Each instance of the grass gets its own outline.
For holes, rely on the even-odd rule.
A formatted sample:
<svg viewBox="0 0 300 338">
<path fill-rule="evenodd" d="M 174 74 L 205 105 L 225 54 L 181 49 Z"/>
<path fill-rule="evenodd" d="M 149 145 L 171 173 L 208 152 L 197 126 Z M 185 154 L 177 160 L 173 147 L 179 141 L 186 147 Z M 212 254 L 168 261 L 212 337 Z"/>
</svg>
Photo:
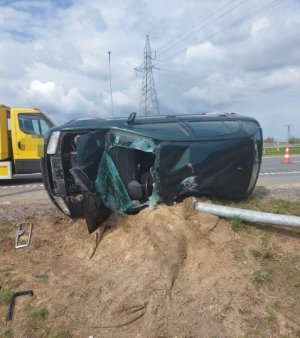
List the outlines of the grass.
<svg viewBox="0 0 300 338">
<path fill-rule="evenodd" d="M 275 256 L 275 251 L 272 246 L 268 245 L 265 237 L 266 237 L 265 235 L 262 239 L 263 244 L 262 242 L 263 247 L 261 250 L 255 249 L 250 250 L 251 253 L 254 258 L 260 262 L 260 263 L 265 264 L 271 261 L 273 261 L 277 259 Z"/>
<path fill-rule="evenodd" d="M 236 207 L 245 208 L 246 206 L 252 209 L 257 209 L 261 207 L 261 198 L 257 196 L 251 195 L 251 196 L 247 198 L 242 200 L 238 200 L 228 201 L 226 204 L 230 206 Z"/>
<path fill-rule="evenodd" d="M 257 259 L 262 257 L 262 255 L 263 255 L 261 251 L 254 249 L 250 251 L 253 257 Z"/>
<path fill-rule="evenodd" d="M 1 286 L 0 289 L 0 306 L 1 304 L 8 305 L 9 301 L 11 297 L 14 293 L 15 292 L 11 289 L 5 290 L 7 291 L 2 290 Z"/>
<path fill-rule="evenodd" d="M 275 213 L 282 214 L 283 214 L 287 213 L 290 207 L 290 205 L 288 201 L 279 200 L 277 203 L 277 210 L 276 208 Z"/>
<path fill-rule="evenodd" d="M 232 229 L 235 232 L 239 232 L 247 229 L 249 227 L 239 218 L 233 218 L 228 222 L 230 222 Z"/>
<path fill-rule="evenodd" d="M 262 237 L 262 249 L 254 249 L 250 250 L 251 254 L 260 265 L 260 270 L 256 271 L 253 275 L 252 280 L 255 286 L 259 288 L 266 284 L 272 283 L 274 279 L 274 275 L 276 270 L 273 263 L 277 262 L 277 258 L 275 256 L 274 250 L 272 246 L 268 245 L 267 241 L 268 241 L 266 235 Z"/>
<path fill-rule="evenodd" d="M 300 216 L 300 203 L 291 201 L 280 200 L 267 200 L 255 195 L 252 195 L 247 198 L 243 200 L 236 201 L 222 200 L 215 200 L 214 203 L 238 208 L 247 209 L 265 212 L 272 213 L 290 215 Z"/>
<path fill-rule="evenodd" d="M 36 331 L 40 330 L 44 328 L 44 322 L 48 317 L 48 311 L 46 308 L 42 308 L 34 309 L 29 305 L 24 308 L 26 315 L 29 327 L 34 331 Z"/>
<path fill-rule="evenodd" d="M 257 271 L 253 274 L 252 281 L 256 286 L 257 287 L 261 287 L 265 284 L 268 284 L 273 282 L 273 277 L 274 273 L 272 268 L 268 267 L 267 267 Z"/>
<path fill-rule="evenodd" d="M 256 248 L 249 251 L 253 257 L 259 263 L 260 269 L 253 274 L 252 281 L 257 287 L 261 287 L 266 284 L 273 283 L 275 276 L 277 281 L 281 280 L 281 282 L 288 286 L 297 288 L 299 280 L 299 273 L 293 263 L 293 259 L 298 262 L 297 257 L 287 257 L 283 258 L 279 248 L 273 246 L 268 243 L 267 233 L 262 237 L 261 248 Z"/>
<path fill-rule="evenodd" d="M 282 147 L 279 147 L 279 150 L 276 149 L 278 149 L 277 147 L 265 148 L 264 147 L 264 152 L 263 156 L 271 156 L 280 155 L 284 156 L 286 148 L 286 146 Z M 296 155 L 300 154 L 300 147 L 290 147 L 289 150 L 289 154 L 292 155 Z"/>
<path fill-rule="evenodd" d="M 266 306 L 265 311 L 268 315 L 267 319 L 268 321 L 273 323 L 277 322 L 277 317 L 276 313 L 272 307 L 268 306 Z"/>
<path fill-rule="evenodd" d="M 226 305 L 224 309 L 226 312 L 229 311 L 233 311 L 234 309 L 234 308 L 231 304 L 227 304 L 229 305 Z"/>
<path fill-rule="evenodd" d="M 0 338 L 14 338 L 13 328 L 12 330 L 12 328 L 8 328 L 4 331 L 1 331 L 0 334 Z"/>
<path fill-rule="evenodd" d="M 7 233 L 11 228 L 12 224 L 9 220 L 5 218 L 1 218 L 0 221 L 0 236 L 1 236 Z"/>
<path fill-rule="evenodd" d="M 230 219 L 229 221 L 234 232 L 246 230 L 248 234 L 257 236 L 253 243 L 258 244 L 249 248 L 249 252 L 252 258 L 255 262 L 254 269 L 251 275 L 250 280 L 253 286 L 253 291 L 257 296 L 253 308 L 251 303 L 246 302 L 238 309 L 238 313 L 243 317 L 243 328 L 245 331 L 245 337 L 253 338 L 269 336 L 268 333 L 273 332 L 275 337 L 279 334 L 278 315 L 282 313 L 293 320 L 299 317 L 300 310 L 299 305 L 300 272 L 297 267 L 299 262 L 300 256 L 298 252 L 286 252 L 286 245 L 281 246 L 280 240 L 289 237 L 288 232 L 282 231 L 274 231 L 269 227 L 260 227 L 251 229 L 238 218 Z M 214 201 L 215 203 L 235 207 L 266 212 L 300 216 L 300 203 L 281 200 L 268 200 L 259 196 L 255 195 L 241 201 L 226 201 L 222 200 Z M 291 232 L 291 236 L 299 239 L 299 233 Z M 264 315 L 258 314 L 256 308 L 258 308 L 266 314 Z M 296 332 L 292 329 L 293 334 Z"/>
<path fill-rule="evenodd" d="M 269 336 L 266 332 L 271 329 L 274 333 L 274 336 L 279 336 L 279 330 L 277 312 L 291 317 L 292 320 L 296 320 L 297 315 L 299 319 L 299 290 L 297 290 L 297 284 L 300 279 L 300 273 L 297 267 L 299 260 L 299 255 L 294 255 L 281 251 L 280 247 L 274 244 L 273 237 L 265 231 L 261 237 L 261 241 L 259 246 L 250 250 L 252 256 L 258 264 L 258 270 L 253 273 L 251 280 L 255 287 L 257 294 L 265 301 L 262 301 L 262 310 L 267 314 L 261 318 L 261 322 L 257 317 L 250 316 L 251 325 L 248 325 L 248 333 L 247 337 L 260 337 Z M 297 333 L 294 330 L 293 334 Z M 292 336 L 297 337 L 297 334 Z"/>
<path fill-rule="evenodd" d="M 274 200 L 273 203 L 274 213 L 290 215 L 300 216 L 300 204 L 299 202 L 295 202 L 280 200 Z"/>
<path fill-rule="evenodd" d="M 56 332 L 55 332 L 51 334 L 49 338 L 71 338 L 74 336 L 67 330 L 61 330 Z"/>
<path fill-rule="evenodd" d="M 238 310 L 240 314 L 245 315 L 250 315 L 252 313 L 251 310 L 250 310 L 246 308 L 241 308 Z"/>
<path fill-rule="evenodd" d="M 13 289 L 3 290 L 0 285 L 0 308 L 2 307 L 1 305 L 5 305 L 5 307 L 3 306 L 3 312 L 1 309 L 1 317 L 3 316 L 3 317 L 7 315 L 7 306 L 9 303 L 11 297 L 14 293 Z M 0 331 L 0 338 L 14 338 L 13 329 L 9 327 L 4 330 L 5 331 Z M 0 323 L 1 321 L 2 317 L 0 320 Z"/>
<path fill-rule="evenodd" d="M 282 260 L 280 264 L 281 269 L 284 275 L 287 280 L 293 282 L 297 282 L 296 272 L 294 268 L 292 267 L 291 266 L 287 260 Z"/>
</svg>

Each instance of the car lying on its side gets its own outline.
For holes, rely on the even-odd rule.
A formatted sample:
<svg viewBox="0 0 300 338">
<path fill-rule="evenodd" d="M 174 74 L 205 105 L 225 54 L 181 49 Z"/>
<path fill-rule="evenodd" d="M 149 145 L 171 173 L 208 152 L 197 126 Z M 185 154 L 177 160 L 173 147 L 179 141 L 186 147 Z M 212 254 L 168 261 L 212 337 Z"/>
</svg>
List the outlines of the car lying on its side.
<svg viewBox="0 0 300 338">
<path fill-rule="evenodd" d="M 54 204 L 66 214 L 72 217 L 85 217 L 90 232 L 94 231 L 112 212 L 125 213 L 136 213 L 144 207 L 158 203 L 171 203 L 182 199 L 187 196 L 210 196 L 236 199 L 248 196 L 254 188 L 258 177 L 262 155 L 262 132 L 259 124 L 255 119 L 234 114 L 210 114 L 146 117 L 137 117 L 134 112 L 126 119 L 88 119 L 74 120 L 50 130 L 46 137 L 45 148 L 45 156 L 42 161 L 42 169 L 45 188 Z"/>
</svg>

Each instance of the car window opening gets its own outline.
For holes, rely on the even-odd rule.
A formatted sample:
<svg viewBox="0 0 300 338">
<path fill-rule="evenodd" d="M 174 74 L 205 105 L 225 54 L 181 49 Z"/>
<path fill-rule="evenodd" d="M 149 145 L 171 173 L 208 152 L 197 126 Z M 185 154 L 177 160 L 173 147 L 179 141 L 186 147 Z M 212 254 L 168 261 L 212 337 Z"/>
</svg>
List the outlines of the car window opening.
<svg viewBox="0 0 300 338">
<path fill-rule="evenodd" d="M 65 140 L 64 144 L 73 151 L 69 151 L 70 156 L 68 160 L 69 164 L 64 163 L 65 171 L 67 176 L 71 176 L 77 187 L 80 192 L 93 191 L 100 194 L 103 202 L 106 207 L 115 212 L 119 213 L 135 211 L 145 205 L 148 205 L 151 198 L 151 203 L 156 204 L 156 196 L 152 196 L 153 192 L 153 178 L 152 173 L 156 157 L 153 152 L 155 149 L 155 144 L 153 140 L 135 135 L 130 135 L 117 131 L 106 133 L 92 133 L 74 136 L 74 134 L 72 139 Z M 74 144 L 77 149 L 74 153 Z M 64 153 L 65 147 L 61 147 Z"/>
<path fill-rule="evenodd" d="M 117 147 L 111 147 L 103 156 L 99 167 L 98 176 L 96 182 L 96 190 L 101 193 L 105 205 L 114 211 L 120 213 L 138 208 L 143 204 L 148 202 L 153 192 L 153 180 L 151 170 L 155 160 L 155 155 L 151 153 L 147 153 L 140 150 L 119 146 Z"/>
</svg>

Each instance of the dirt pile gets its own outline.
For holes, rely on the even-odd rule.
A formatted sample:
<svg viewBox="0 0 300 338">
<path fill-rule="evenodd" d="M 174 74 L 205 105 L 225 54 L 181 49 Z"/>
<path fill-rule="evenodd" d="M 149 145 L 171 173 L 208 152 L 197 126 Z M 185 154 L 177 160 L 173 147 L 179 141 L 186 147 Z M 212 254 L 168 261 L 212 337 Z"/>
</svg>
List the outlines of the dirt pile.
<svg viewBox="0 0 300 338">
<path fill-rule="evenodd" d="M 136 216 L 115 216 L 110 218 L 106 224 L 108 228 L 95 251 L 95 234 L 88 235 L 84 221 L 72 221 L 60 215 L 49 216 L 41 215 L 27 216 L 34 224 L 34 231 L 30 247 L 15 251 L 12 246 L 15 230 L 5 228 L 0 238 L 0 278 L 2 290 L 2 304 L 0 308 L 0 326 L 4 335 L 13 332 L 15 337 L 181 337 L 294 337 L 300 333 L 299 260 L 299 233 L 274 231 L 254 228 L 248 228 L 239 233 L 233 232 L 229 223 L 214 216 L 194 212 L 190 198 L 184 202 L 170 207 L 162 205 L 153 210 L 146 209 Z M 28 289 L 34 290 L 34 298 L 18 298 L 12 323 L 5 323 L 5 293 Z"/>
</svg>

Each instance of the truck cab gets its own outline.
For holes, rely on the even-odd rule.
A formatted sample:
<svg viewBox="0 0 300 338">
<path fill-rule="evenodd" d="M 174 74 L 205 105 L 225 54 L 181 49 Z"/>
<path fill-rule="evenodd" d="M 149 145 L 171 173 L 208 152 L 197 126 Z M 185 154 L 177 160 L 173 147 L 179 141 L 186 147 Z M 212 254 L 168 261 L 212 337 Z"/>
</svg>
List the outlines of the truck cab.
<svg viewBox="0 0 300 338">
<path fill-rule="evenodd" d="M 55 125 L 38 109 L 20 108 L 12 108 L 5 106 L 0 106 L 0 179 L 12 179 L 14 174 L 25 174 L 40 173 L 40 159 L 43 155 L 44 147 L 44 136 L 47 131 Z"/>
</svg>

